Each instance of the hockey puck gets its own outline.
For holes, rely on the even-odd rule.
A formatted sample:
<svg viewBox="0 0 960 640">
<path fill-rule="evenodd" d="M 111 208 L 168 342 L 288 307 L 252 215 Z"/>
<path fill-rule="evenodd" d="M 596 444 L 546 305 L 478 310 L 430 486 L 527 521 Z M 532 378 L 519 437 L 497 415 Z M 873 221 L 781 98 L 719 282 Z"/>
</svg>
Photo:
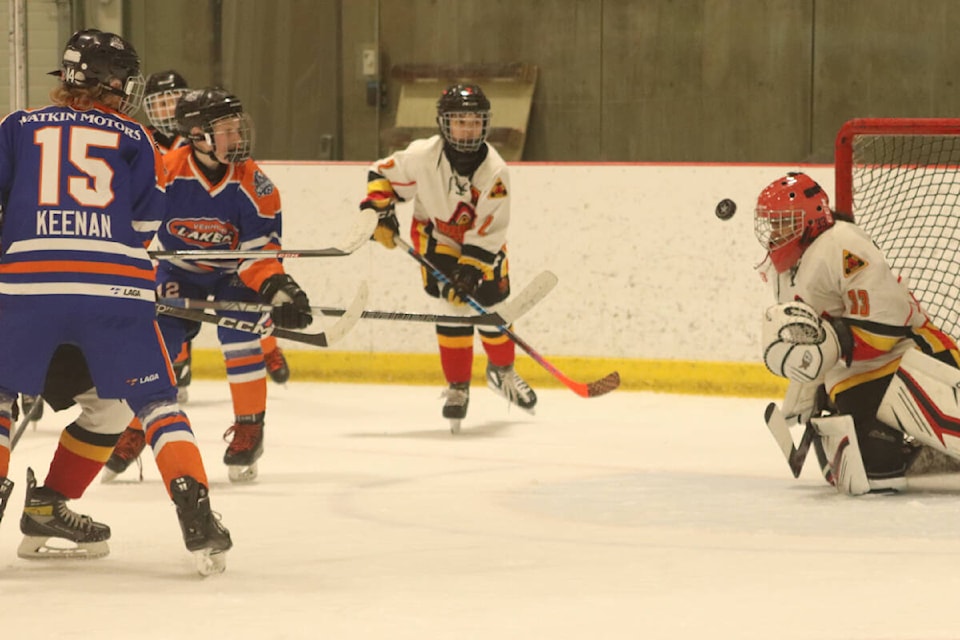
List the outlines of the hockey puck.
<svg viewBox="0 0 960 640">
<path fill-rule="evenodd" d="M 715 214 L 717 218 L 725 221 L 731 219 L 734 215 L 736 213 L 737 207 L 736 203 L 730 199 L 723 199 L 716 205 Z"/>
</svg>

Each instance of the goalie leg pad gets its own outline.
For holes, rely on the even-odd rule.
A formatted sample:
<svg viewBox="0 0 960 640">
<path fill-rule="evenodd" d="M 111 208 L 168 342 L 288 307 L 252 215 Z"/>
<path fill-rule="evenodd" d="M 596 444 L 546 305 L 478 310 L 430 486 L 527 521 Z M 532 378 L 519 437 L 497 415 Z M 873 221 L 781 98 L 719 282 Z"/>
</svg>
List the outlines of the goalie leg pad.
<svg viewBox="0 0 960 640">
<path fill-rule="evenodd" d="M 907 434 L 925 445 L 960 460 L 960 374 L 959 370 L 917 350 L 911 350 L 905 353 L 882 399 L 877 415 L 880 421 Z"/>
<path fill-rule="evenodd" d="M 763 347 L 763 358 L 766 366 L 773 374 L 801 383 L 809 383 L 822 380 L 824 373 L 839 361 L 841 354 L 840 344 L 836 332 L 829 322 L 824 322 L 808 304 L 799 301 L 771 306 L 764 312 L 761 336 Z"/>
<path fill-rule="evenodd" d="M 821 437 L 821 441 L 832 475 L 835 486 L 838 492 L 853 496 L 867 494 L 871 489 L 863 464 L 852 416 L 843 415 L 811 419 L 812 423 Z"/>
</svg>

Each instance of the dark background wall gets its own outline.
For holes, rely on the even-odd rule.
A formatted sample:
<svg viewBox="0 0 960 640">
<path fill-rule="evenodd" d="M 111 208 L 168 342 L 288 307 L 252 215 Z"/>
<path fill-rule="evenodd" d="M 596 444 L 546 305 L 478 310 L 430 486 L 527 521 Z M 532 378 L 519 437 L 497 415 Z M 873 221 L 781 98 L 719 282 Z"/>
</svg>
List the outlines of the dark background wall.
<svg viewBox="0 0 960 640">
<path fill-rule="evenodd" d="M 171 0 L 142 2 L 126 0 L 125 29 L 142 54 L 146 73 L 169 67 L 181 70 L 192 84 L 222 83 L 245 100 L 258 125 L 258 158 L 372 160 L 385 151 L 380 132 L 394 125 L 399 85 L 390 69 L 412 63 L 432 65 L 526 63 L 539 67 L 523 159 L 537 161 L 635 161 L 816 162 L 832 160 L 833 139 L 842 122 L 854 117 L 946 117 L 960 114 L 960 99 L 954 82 L 960 58 L 960 13 L 956 0 L 494 0 L 464 2 L 460 0 Z M 377 48 L 386 106 L 369 106 L 361 62 L 363 48 Z"/>
</svg>

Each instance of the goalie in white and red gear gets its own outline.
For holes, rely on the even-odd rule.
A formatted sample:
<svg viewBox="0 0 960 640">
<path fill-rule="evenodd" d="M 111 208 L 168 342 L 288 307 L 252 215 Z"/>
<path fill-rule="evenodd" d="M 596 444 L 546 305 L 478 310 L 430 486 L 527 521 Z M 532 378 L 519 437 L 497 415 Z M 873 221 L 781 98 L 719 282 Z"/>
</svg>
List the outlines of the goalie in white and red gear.
<svg viewBox="0 0 960 640">
<path fill-rule="evenodd" d="M 882 252 L 859 226 L 831 211 L 827 195 L 817 183 L 803 173 L 790 173 L 767 186 L 759 195 L 755 215 L 755 232 L 776 272 L 773 283 L 777 303 L 804 302 L 837 336 L 840 353 L 832 364 L 825 361 L 823 370 L 815 379 L 791 373 L 798 370 L 788 359 L 809 348 L 809 338 L 798 337 L 794 344 L 803 348 L 800 352 L 774 344 L 789 337 L 789 332 L 765 331 L 765 362 L 770 369 L 801 384 L 824 384 L 838 414 L 852 416 L 870 489 L 901 488 L 907 461 L 903 433 L 882 423 L 876 416 L 878 407 L 904 352 L 916 348 L 956 367 L 960 362 L 955 342 L 932 324 L 904 282 L 891 271 Z M 823 345 L 831 355 L 834 347 L 829 337 Z M 809 357 L 816 359 L 818 353 L 811 352 Z"/>
</svg>

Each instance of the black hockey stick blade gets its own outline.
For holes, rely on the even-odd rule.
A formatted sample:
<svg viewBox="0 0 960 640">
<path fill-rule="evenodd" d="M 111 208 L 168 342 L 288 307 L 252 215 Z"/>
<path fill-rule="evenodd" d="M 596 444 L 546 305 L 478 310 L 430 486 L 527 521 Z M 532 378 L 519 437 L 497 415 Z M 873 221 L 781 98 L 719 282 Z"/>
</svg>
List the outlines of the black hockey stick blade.
<svg viewBox="0 0 960 640">
<path fill-rule="evenodd" d="M 367 284 L 362 282 L 354 299 L 334 326 L 327 330 L 316 333 L 305 332 L 277 327 L 273 325 L 266 326 L 261 322 L 254 322 L 210 314 L 200 309 L 192 309 L 158 303 L 156 305 L 157 312 L 162 314 L 189 320 L 213 324 L 264 336 L 272 335 L 279 338 L 326 348 L 343 338 L 359 320 L 368 295 Z"/>
</svg>

